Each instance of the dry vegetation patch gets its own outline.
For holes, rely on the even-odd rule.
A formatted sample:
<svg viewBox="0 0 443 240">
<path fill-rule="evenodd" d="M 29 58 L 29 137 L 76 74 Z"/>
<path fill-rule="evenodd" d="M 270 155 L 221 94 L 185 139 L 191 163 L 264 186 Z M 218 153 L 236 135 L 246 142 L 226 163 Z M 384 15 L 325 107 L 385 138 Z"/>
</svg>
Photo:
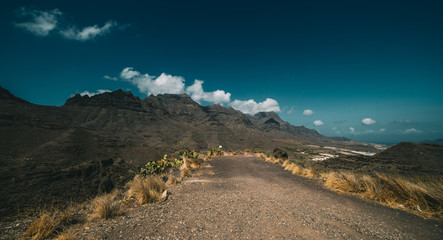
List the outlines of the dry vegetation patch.
<svg viewBox="0 0 443 240">
<path fill-rule="evenodd" d="M 128 197 L 135 197 L 139 202 L 141 204 L 151 203 L 160 200 L 162 194 L 165 189 L 165 184 L 160 176 L 156 175 L 148 176 L 144 178 L 139 175 L 137 175 L 133 180 L 128 191 Z"/>
<path fill-rule="evenodd" d="M 320 173 L 317 169 L 301 166 L 289 160 L 284 161 L 264 154 L 256 154 L 267 162 L 277 164 L 281 164 L 284 169 L 293 173 L 304 177 L 320 179 L 327 188 L 343 193 L 355 195 L 364 198 L 373 200 L 390 207 L 409 211 L 417 215 L 427 218 L 443 218 L 443 180 L 441 176 L 420 176 L 408 177 L 383 173 L 364 174 L 347 171 L 341 171 L 323 170 Z"/>
<path fill-rule="evenodd" d="M 108 195 L 103 195 L 95 198 L 92 202 L 93 207 L 93 211 L 92 218 L 96 218 L 107 219 L 111 218 L 119 214 L 120 210 L 120 206 L 118 202 L 114 201 L 114 197 L 110 194 L 106 194 Z"/>
<path fill-rule="evenodd" d="M 40 215 L 40 217 L 31 224 L 25 233 L 25 237 L 35 240 L 44 239 L 54 233 L 55 230 L 58 224 L 54 216 L 46 212 Z"/>
</svg>

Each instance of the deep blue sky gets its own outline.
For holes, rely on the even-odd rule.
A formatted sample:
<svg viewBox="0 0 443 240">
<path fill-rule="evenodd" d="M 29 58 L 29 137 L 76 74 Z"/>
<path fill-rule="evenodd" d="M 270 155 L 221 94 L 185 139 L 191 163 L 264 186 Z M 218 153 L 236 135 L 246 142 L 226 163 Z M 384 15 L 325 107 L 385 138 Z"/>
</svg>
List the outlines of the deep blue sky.
<svg viewBox="0 0 443 240">
<path fill-rule="evenodd" d="M 219 101 L 225 106 L 231 105 L 246 112 L 248 108 L 240 102 L 252 99 L 256 102 L 247 106 L 262 110 L 279 108 L 282 119 L 294 124 L 316 129 L 326 136 L 344 136 L 356 140 L 391 144 L 401 141 L 415 141 L 443 138 L 443 1 L 437 1 L 274 1 L 177 1 L 11 1 L 0 2 L 0 84 L 19 97 L 38 104 L 60 106 L 73 94 L 88 91 L 92 93 L 99 89 L 114 90 L 120 88 L 131 91 L 142 98 L 151 93 L 166 92 L 170 90 L 156 90 L 143 81 L 154 80 L 163 73 L 178 77 L 185 85 L 182 89 L 190 94 L 186 87 L 193 85 L 195 79 L 202 80 L 206 98 L 199 98 L 202 104 L 213 104 L 213 90 L 223 90 L 230 95 L 229 101 Z M 133 78 L 124 78 L 121 73 L 127 66 L 140 73 Z M 97 34 L 85 35 L 87 27 L 95 26 L 89 29 Z M 307 116 L 302 113 L 309 108 L 315 113 Z M 259 105 L 269 97 L 276 101 Z M 176 78 L 165 75 L 168 81 Z M 155 77 L 142 77 L 145 73 Z M 117 80 L 106 79 L 105 75 Z"/>
</svg>

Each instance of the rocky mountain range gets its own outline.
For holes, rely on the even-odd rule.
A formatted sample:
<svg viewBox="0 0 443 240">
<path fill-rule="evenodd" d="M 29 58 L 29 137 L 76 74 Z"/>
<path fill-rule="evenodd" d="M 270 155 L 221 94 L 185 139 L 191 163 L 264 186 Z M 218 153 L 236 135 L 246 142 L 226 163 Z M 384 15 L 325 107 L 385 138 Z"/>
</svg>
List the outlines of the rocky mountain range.
<svg viewBox="0 0 443 240">
<path fill-rule="evenodd" d="M 161 158 L 165 154 L 171 154 L 184 149 L 205 150 L 222 145 L 224 150 L 234 151 L 259 147 L 267 149 L 298 144 L 326 144 L 330 146 L 347 144 L 356 148 L 374 151 L 378 150 L 366 144 L 346 141 L 325 137 L 314 130 L 299 126 L 294 126 L 284 121 L 274 112 L 261 113 L 251 116 L 231 108 L 219 105 L 201 106 L 186 95 L 162 94 L 141 99 L 128 92 L 118 90 L 89 97 L 78 94 L 68 99 L 63 106 L 58 107 L 35 105 L 17 97 L 0 87 L 0 163 L 2 167 L 0 171 L 0 215 L 10 215 L 39 204 L 64 202 L 68 199 L 78 201 L 124 184 L 147 162 Z"/>
</svg>

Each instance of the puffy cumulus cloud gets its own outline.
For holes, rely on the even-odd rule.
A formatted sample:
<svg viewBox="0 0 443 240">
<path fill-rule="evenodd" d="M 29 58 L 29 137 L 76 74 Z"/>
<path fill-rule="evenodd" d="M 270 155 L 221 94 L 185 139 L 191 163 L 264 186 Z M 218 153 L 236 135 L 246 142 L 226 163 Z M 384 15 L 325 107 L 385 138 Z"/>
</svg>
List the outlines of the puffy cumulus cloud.
<svg viewBox="0 0 443 240">
<path fill-rule="evenodd" d="M 30 32 L 38 36 L 47 36 L 52 30 L 56 28 L 58 23 L 58 19 L 62 14 L 58 9 L 54 9 L 49 11 L 33 10 L 28 9 L 23 7 L 19 9 L 18 14 L 20 17 L 27 18 L 27 21 L 19 23 L 14 23 L 15 27 L 21 28 Z"/>
<path fill-rule="evenodd" d="M 93 97 L 92 96 L 108 92 L 111 92 L 111 90 L 103 89 L 99 89 L 95 92 L 84 91 L 80 93 L 78 93 L 82 96 L 88 95 L 89 97 Z"/>
<path fill-rule="evenodd" d="M 325 125 L 323 124 L 325 123 L 320 120 L 316 120 L 312 123 L 316 126 L 318 126 Z"/>
<path fill-rule="evenodd" d="M 204 82 L 200 80 L 195 80 L 193 85 L 190 86 L 186 88 L 186 93 L 189 94 L 192 99 L 197 102 L 204 101 L 210 102 L 218 104 L 219 103 L 226 103 L 230 102 L 230 100 L 231 94 L 226 92 L 223 90 L 218 90 L 211 92 L 206 92 L 203 90 L 203 86 L 202 86 Z"/>
<path fill-rule="evenodd" d="M 178 76 L 174 76 L 164 73 L 157 77 L 148 74 L 140 75 L 140 73 L 131 69 L 133 68 L 125 68 L 120 75 L 124 80 L 128 81 L 133 84 L 138 88 L 140 92 L 144 93 L 149 96 L 150 94 L 155 95 L 168 93 L 171 94 L 177 94 L 184 93 L 185 81 L 182 77 Z"/>
<path fill-rule="evenodd" d="M 365 125 L 371 125 L 376 123 L 376 121 L 370 118 L 365 118 L 361 120 L 362 124 Z"/>
<path fill-rule="evenodd" d="M 264 101 L 258 103 L 251 99 L 246 101 L 236 100 L 235 100 L 229 104 L 229 105 L 235 109 L 247 114 L 253 115 L 259 112 L 269 112 L 273 111 L 276 112 L 280 112 L 280 108 L 278 103 L 275 99 L 268 98 Z"/>
<path fill-rule="evenodd" d="M 412 128 L 404 130 L 404 133 L 409 134 L 420 133 L 424 132 L 423 131 L 415 129 L 416 128 Z"/>
<path fill-rule="evenodd" d="M 255 114 L 259 112 L 268 112 L 272 111 L 276 112 L 280 112 L 280 108 L 278 103 L 275 99 L 268 98 L 264 101 L 258 103 L 252 99 L 245 101 L 237 100 L 231 101 L 231 94 L 223 90 L 218 90 L 210 92 L 206 92 L 203 87 L 204 81 L 199 80 L 195 80 L 193 84 L 185 88 L 185 79 L 180 76 L 174 76 L 164 73 L 163 73 L 158 77 L 147 74 L 142 74 L 134 69 L 133 67 L 125 67 L 120 74 L 120 79 L 129 82 L 137 87 L 139 91 L 148 95 L 154 95 L 166 93 L 176 94 L 185 93 L 189 95 L 194 101 L 199 102 L 203 101 L 217 104 L 220 103 L 224 103 L 246 114 Z"/>
<path fill-rule="evenodd" d="M 314 114 L 314 111 L 309 109 L 307 109 L 303 111 L 303 115 L 306 116 L 310 116 Z"/>
<path fill-rule="evenodd" d="M 97 25 L 89 26 L 82 29 L 78 29 L 78 27 L 74 26 L 61 31 L 60 32 L 61 35 L 67 39 L 82 41 L 85 41 L 93 39 L 97 37 L 97 36 L 101 36 L 106 34 L 110 32 L 111 28 L 116 27 L 117 23 L 114 21 L 107 21 L 101 28 Z"/>
</svg>

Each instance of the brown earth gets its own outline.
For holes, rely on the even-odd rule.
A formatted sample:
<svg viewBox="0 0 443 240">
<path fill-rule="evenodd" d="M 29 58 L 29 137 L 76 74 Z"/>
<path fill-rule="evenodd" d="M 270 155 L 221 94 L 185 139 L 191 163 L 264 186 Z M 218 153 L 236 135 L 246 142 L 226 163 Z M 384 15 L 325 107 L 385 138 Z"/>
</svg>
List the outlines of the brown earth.
<svg viewBox="0 0 443 240">
<path fill-rule="evenodd" d="M 150 205 L 132 210 L 115 219 L 89 223 L 76 229 L 78 238 L 83 239 L 248 239 L 442 239 L 443 235 L 442 221 L 427 220 L 411 214 L 379 205 L 375 203 L 350 196 L 339 194 L 326 189 L 317 181 L 293 175 L 278 166 L 253 157 L 223 157 L 214 159 L 211 163 L 212 167 L 206 172 L 215 172 L 214 175 L 206 174 L 185 180 L 181 184 L 171 187 L 172 194 L 167 201 Z"/>
</svg>

